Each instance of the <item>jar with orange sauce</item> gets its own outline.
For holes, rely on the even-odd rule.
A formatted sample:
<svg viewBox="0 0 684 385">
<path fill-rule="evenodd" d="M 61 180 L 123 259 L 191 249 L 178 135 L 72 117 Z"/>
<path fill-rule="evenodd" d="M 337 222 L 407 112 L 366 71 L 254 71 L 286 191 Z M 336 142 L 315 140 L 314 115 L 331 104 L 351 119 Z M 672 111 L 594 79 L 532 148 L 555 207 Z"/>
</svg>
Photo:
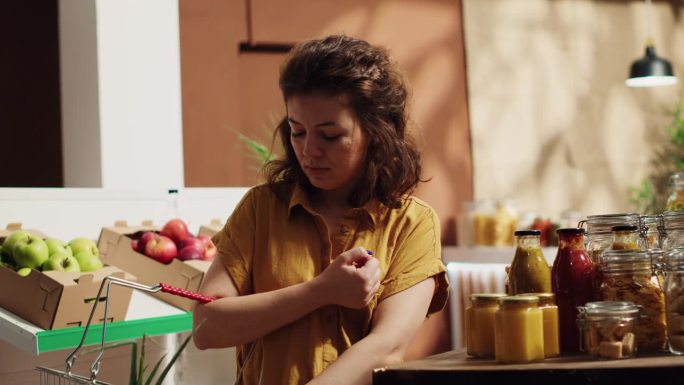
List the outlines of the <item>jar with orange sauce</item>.
<svg viewBox="0 0 684 385">
<path fill-rule="evenodd" d="M 528 295 L 519 295 L 517 296 L 507 296 L 497 299 L 499 307 L 495 314 L 495 358 L 498 363 L 525 363 L 542 361 L 544 357 L 543 311 L 538 307 L 540 297 Z"/>
<path fill-rule="evenodd" d="M 497 300 L 506 295 L 501 293 L 480 293 L 478 294 L 471 294 L 470 298 L 471 304 L 466 309 L 465 325 L 467 354 L 474 357 L 483 358 L 495 358 L 494 318 L 498 307 Z"/>
</svg>

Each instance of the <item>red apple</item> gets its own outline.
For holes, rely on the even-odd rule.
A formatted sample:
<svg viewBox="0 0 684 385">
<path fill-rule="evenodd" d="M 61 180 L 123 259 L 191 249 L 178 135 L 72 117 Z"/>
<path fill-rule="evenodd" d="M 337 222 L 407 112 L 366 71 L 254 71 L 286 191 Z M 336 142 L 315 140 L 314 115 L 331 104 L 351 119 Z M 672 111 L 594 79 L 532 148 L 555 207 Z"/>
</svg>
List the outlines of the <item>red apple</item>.
<svg viewBox="0 0 684 385">
<path fill-rule="evenodd" d="M 177 218 L 169 221 L 162 227 L 160 234 L 169 238 L 179 245 L 181 241 L 185 240 L 187 238 L 192 236 L 188 229 L 187 224 L 182 220 Z"/>
<path fill-rule="evenodd" d="M 162 263 L 167 264 L 171 262 L 176 257 L 178 253 L 176 245 L 173 240 L 165 236 L 155 234 L 154 238 L 148 241 L 145 246 L 144 253 L 145 255 Z"/>
<path fill-rule="evenodd" d="M 152 231 L 148 231 L 143 233 L 137 242 L 137 246 L 136 251 L 140 252 L 141 253 L 145 253 L 145 248 L 147 244 L 150 240 L 154 239 L 157 234 Z"/>
<path fill-rule="evenodd" d="M 217 253 L 217 248 L 211 240 L 212 239 L 209 239 L 203 257 L 204 260 L 208 261 L 212 261 L 215 257 Z"/>
<path fill-rule="evenodd" d="M 197 248 L 194 246 L 190 245 L 181 249 L 178 253 L 177 258 L 184 261 L 191 260 L 203 260 L 204 251 Z"/>
<path fill-rule="evenodd" d="M 203 255 L 206 249 L 206 243 L 202 240 L 197 237 L 188 237 L 179 243 L 179 250 L 181 250 L 188 247 L 192 247 L 197 249 Z"/>
</svg>

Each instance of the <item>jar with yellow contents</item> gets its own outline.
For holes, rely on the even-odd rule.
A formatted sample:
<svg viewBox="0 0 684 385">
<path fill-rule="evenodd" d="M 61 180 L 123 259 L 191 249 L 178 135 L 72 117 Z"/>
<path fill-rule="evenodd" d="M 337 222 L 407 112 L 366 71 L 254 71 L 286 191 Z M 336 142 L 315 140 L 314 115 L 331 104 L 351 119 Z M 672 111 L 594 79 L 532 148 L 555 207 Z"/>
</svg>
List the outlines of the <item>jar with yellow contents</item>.
<svg viewBox="0 0 684 385">
<path fill-rule="evenodd" d="M 466 335 L 466 345 L 468 355 L 480 358 L 494 358 L 495 354 L 494 325 L 495 314 L 498 308 L 497 300 L 506 295 L 498 293 L 480 293 L 470 295 L 471 304 L 466 309 L 466 317 L 465 321 Z"/>
<path fill-rule="evenodd" d="M 542 311 L 543 315 L 544 357 L 549 358 L 560 356 L 559 332 L 559 324 L 558 307 L 555 301 L 555 294 L 551 293 L 525 293 L 524 295 L 528 295 L 537 296 L 539 299 L 539 307 Z"/>
<path fill-rule="evenodd" d="M 499 307 L 495 314 L 495 358 L 498 363 L 525 363 L 542 361 L 544 357 L 543 311 L 538 307 L 539 297 L 530 295 L 506 296 L 498 299 Z"/>
</svg>

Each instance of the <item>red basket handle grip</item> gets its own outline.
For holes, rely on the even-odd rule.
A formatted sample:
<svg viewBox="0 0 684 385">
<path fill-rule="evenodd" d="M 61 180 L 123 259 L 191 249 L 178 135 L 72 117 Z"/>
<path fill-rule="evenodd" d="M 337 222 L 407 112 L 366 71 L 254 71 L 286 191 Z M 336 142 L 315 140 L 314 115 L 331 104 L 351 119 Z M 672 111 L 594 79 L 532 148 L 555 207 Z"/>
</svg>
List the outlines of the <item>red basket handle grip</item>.
<svg viewBox="0 0 684 385">
<path fill-rule="evenodd" d="M 167 293 L 191 299 L 204 304 L 211 302 L 216 299 L 191 291 L 184 289 L 179 288 L 166 283 L 160 283 L 161 291 Z"/>
</svg>

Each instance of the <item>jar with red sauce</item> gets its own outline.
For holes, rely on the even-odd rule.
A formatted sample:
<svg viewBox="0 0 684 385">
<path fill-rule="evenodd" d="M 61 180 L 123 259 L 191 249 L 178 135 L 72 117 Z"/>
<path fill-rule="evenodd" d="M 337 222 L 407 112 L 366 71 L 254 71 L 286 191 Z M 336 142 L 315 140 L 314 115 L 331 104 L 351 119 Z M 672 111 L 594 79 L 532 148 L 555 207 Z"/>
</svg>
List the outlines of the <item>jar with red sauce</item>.
<svg viewBox="0 0 684 385">
<path fill-rule="evenodd" d="M 560 347 L 562 352 L 579 352 L 580 333 L 576 322 L 578 312 L 577 307 L 583 306 L 588 302 L 596 301 L 598 292 L 596 272 L 596 267 L 586 251 L 584 244 L 584 236 L 585 232 L 583 228 L 562 228 L 557 231 L 559 238 L 559 246 L 557 255 L 552 268 L 552 290 L 556 297 L 556 302 L 558 307 L 559 321 Z"/>
</svg>

